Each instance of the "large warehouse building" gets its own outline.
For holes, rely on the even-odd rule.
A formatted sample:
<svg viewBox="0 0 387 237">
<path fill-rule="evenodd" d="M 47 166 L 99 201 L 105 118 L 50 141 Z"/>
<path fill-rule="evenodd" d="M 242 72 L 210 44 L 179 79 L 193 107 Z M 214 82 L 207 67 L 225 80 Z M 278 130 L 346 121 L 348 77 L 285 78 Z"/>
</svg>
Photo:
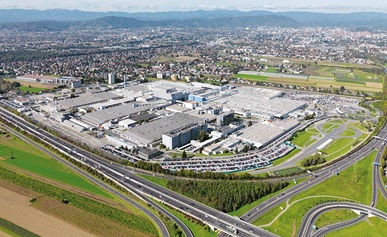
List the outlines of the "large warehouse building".
<svg viewBox="0 0 387 237">
<path fill-rule="evenodd" d="M 61 108 L 65 109 L 74 108 L 82 106 L 89 105 L 97 103 L 111 99 L 118 98 L 119 96 L 115 94 L 107 92 L 99 92 L 101 93 L 96 93 L 88 94 L 88 93 L 80 95 L 79 97 L 75 98 L 67 99 L 58 101 L 58 106 Z"/>
<path fill-rule="evenodd" d="M 272 122 L 271 123 L 266 121 L 258 123 L 254 125 L 243 130 L 242 131 L 243 134 L 237 137 L 243 141 L 248 142 L 252 144 L 258 148 L 266 145 L 272 142 L 277 139 L 283 135 L 287 132 L 296 127 L 301 123 L 294 119 L 284 121 L 286 120 L 280 120 Z"/>
<path fill-rule="evenodd" d="M 139 104 L 129 103 L 130 104 L 126 104 L 110 108 L 103 110 L 101 110 L 90 113 L 87 114 L 82 117 L 82 120 L 96 127 L 98 127 L 105 123 L 115 119 L 120 119 L 126 116 L 149 110 L 153 108 L 158 108 L 159 104 L 148 105 L 143 105 L 143 106 Z"/>
<path fill-rule="evenodd" d="M 196 117 L 182 113 L 178 113 L 171 116 L 168 116 L 161 119 L 150 122 L 126 131 L 121 134 L 122 137 L 140 146 L 145 146 L 147 147 L 156 145 L 160 143 L 162 139 L 162 135 L 181 129 L 190 128 L 196 132 L 197 127 L 193 125 L 202 123 L 202 120 Z"/>
<path fill-rule="evenodd" d="M 258 88 L 242 87 L 238 87 L 238 93 L 233 94 L 216 100 L 214 103 L 224 107 L 224 110 L 232 110 L 236 113 L 244 117 L 258 117 L 266 119 L 285 118 L 289 114 L 308 105 L 304 102 L 303 102 L 282 98 L 280 98 L 283 93 L 279 91 L 267 89 Z"/>
</svg>

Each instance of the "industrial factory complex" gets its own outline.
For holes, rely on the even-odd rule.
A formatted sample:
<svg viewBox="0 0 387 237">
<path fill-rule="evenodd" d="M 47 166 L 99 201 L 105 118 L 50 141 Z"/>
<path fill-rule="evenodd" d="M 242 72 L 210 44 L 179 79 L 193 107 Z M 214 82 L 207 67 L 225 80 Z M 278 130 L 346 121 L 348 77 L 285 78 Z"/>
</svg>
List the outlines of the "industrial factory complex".
<svg viewBox="0 0 387 237">
<path fill-rule="evenodd" d="M 161 80 L 147 83 L 124 83 L 111 86 L 96 85 L 69 90 L 65 89 L 52 93 L 48 93 L 21 98 L 6 103 L 21 112 L 25 112 L 33 118 L 41 117 L 59 124 L 68 132 L 82 134 L 103 143 L 104 150 L 108 146 L 117 149 L 115 153 L 123 157 L 164 162 L 165 167 L 169 167 L 168 160 L 172 159 L 171 151 L 186 152 L 194 155 L 200 153 L 207 155 L 220 154 L 227 156 L 248 150 L 256 150 L 261 152 L 274 144 L 279 139 L 290 135 L 300 127 L 304 118 L 314 112 L 312 104 L 316 102 L 315 97 L 308 100 L 292 98 L 286 95 L 283 91 L 253 87 L 228 85 L 218 86 L 196 82 L 188 83 L 174 82 Z M 227 171 L 236 171 L 240 169 L 254 169 L 270 164 L 270 160 L 262 160 L 262 157 L 255 156 L 258 160 L 254 160 L 254 164 L 243 167 L 232 165 Z M 281 151 L 281 155 L 291 151 L 292 147 L 280 143 L 275 145 Z M 204 171 L 207 169 L 183 166 L 181 168 Z M 224 169 L 218 169 L 211 168 L 212 171 L 225 171 Z"/>
</svg>

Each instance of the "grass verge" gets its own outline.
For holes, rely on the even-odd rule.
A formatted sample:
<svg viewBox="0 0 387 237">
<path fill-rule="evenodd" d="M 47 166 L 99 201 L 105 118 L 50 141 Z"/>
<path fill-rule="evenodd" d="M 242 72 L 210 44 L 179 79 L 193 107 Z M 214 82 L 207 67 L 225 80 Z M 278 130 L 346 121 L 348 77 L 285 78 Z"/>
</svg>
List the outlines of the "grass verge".
<svg viewBox="0 0 387 237">
<path fill-rule="evenodd" d="M 353 226 L 346 228 L 330 233 L 329 233 L 325 236 L 330 237 L 336 237 L 349 236 L 356 237 L 354 236 L 363 237 L 385 237 L 386 235 L 387 226 L 387 222 L 376 217 L 371 217 L 373 218 L 369 218 L 369 221 L 363 221 Z"/>
<path fill-rule="evenodd" d="M 140 177 L 144 178 L 161 186 L 166 188 L 168 181 L 168 180 L 158 176 L 154 176 L 142 174 L 139 174 Z"/>
<path fill-rule="evenodd" d="M 196 220 L 189 218 L 189 219 L 185 217 L 185 215 L 161 203 L 157 203 L 169 212 L 180 220 L 191 230 L 192 234 L 196 237 L 206 236 L 207 237 L 216 237 L 217 235 L 217 233 L 208 228 L 194 221 Z"/>
</svg>

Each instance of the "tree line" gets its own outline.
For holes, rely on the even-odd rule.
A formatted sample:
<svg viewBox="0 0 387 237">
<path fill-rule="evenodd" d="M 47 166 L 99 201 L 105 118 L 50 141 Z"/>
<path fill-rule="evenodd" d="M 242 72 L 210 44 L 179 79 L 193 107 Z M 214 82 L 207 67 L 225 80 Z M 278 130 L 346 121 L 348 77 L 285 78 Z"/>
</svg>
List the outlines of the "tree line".
<svg viewBox="0 0 387 237">
<path fill-rule="evenodd" d="M 286 187 L 289 183 L 285 182 L 252 182 L 230 181 L 226 181 L 222 180 L 218 181 L 208 181 L 186 180 L 174 180 L 168 182 L 166 187 L 170 189 L 207 205 L 223 212 L 231 212 L 236 210 L 243 206 L 251 203 L 262 197 L 282 189 Z"/>
</svg>

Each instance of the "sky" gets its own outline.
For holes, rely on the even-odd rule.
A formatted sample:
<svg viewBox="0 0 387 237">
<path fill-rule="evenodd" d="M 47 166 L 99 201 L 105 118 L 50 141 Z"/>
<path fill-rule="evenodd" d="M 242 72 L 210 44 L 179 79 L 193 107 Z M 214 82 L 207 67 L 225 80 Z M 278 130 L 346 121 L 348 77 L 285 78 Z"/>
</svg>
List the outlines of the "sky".
<svg viewBox="0 0 387 237">
<path fill-rule="evenodd" d="M 223 9 L 248 11 L 253 10 L 288 11 L 296 10 L 301 11 L 328 12 L 351 12 L 368 11 L 387 12 L 387 0 L 0 0 L 0 9 L 11 9 L 15 8 L 22 9 L 37 9 L 41 10 L 50 9 L 76 9 L 86 11 L 112 11 L 135 12 L 179 11 L 186 11 L 202 9 L 204 10 Z"/>
</svg>

